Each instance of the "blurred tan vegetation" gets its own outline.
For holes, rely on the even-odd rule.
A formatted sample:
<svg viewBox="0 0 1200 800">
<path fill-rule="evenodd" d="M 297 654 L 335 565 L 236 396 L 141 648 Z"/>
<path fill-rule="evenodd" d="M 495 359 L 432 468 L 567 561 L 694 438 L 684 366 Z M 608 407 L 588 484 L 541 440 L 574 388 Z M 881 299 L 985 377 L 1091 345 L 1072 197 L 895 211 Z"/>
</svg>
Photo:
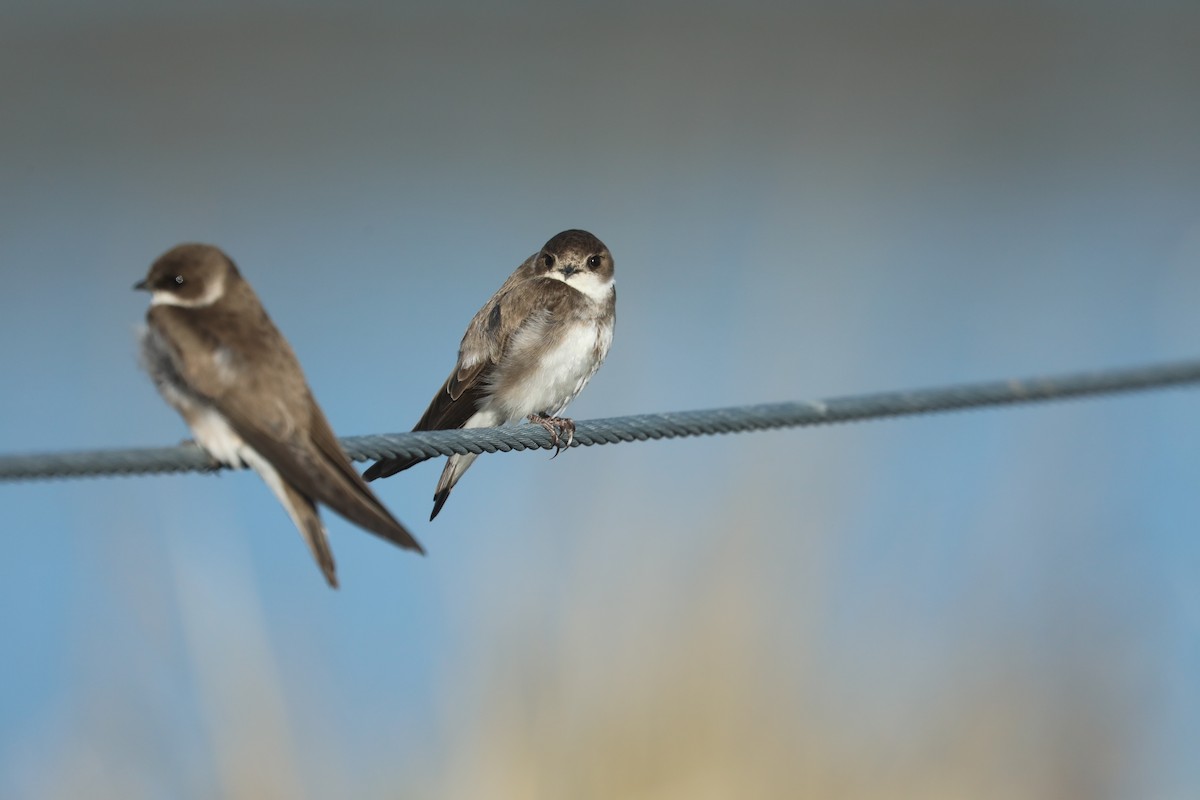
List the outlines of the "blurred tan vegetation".
<svg viewBox="0 0 1200 800">
<path fill-rule="evenodd" d="M 398 738 L 394 756 L 360 768 L 342 744 L 326 736 L 327 699 L 288 692 L 296 673 L 321 676 L 327 665 L 285 662 L 273 648 L 243 553 L 217 553 L 217 563 L 176 552 L 174 578 L 124 593 L 131 615 L 170 594 L 179 614 L 192 673 L 182 679 L 198 693 L 206 750 L 180 753 L 163 717 L 172 705 L 144 662 L 172 636 L 159 622 L 146 621 L 158 645 L 131 657 L 132 674 L 96 680 L 95 696 L 72 699 L 62 727 L 72 734 L 39 756 L 48 767 L 41 797 L 187 797 L 682 798 L 1093 798 L 1118 795 L 1131 733 L 1091 668 L 1068 655 L 1050 663 L 1000 635 L 984 647 L 969 644 L 953 664 L 930 664 L 931 675 L 948 677 L 914 709 L 911 687 L 885 685 L 896 643 L 864 656 L 867 677 L 842 675 L 819 628 L 831 595 L 819 576 L 829 572 L 828 545 L 817 532 L 798 544 L 805 558 L 782 569 L 771 557 L 781 532 L 755 517 L 747 500 L 741 525 L 731 538 L 698 536 L 696 557 L 683 559 L 651 544 L 632 561 L 618 555 L 611 542 L 582 540 L 559 607 L 535 609 L 537 596 L 514 593 L 512 603 L 481 610 L 438 683 L 440 719 L 428 750 L 414 757 L 410 744 Z M 115 696 L 145 696 L 145 708 L 116 707 Z M 149 682 L 130 693 L 128 682 Z"/>
<path fill-rule="evenodd" d="M 581 591 L 567 603 L 558 635 L 540 641 L 517 625 L 496 629 L 492 660 L 475 663 L 473 691 L 481 702 L 461 711 L 452 753 L 430 795 L 461 798 L 860 798 L 1092 798 L 1108 796 L 1120 784 L 1127 733 L 1103 687 L 1088 685 L 1087 671 L 1061 662 L 1053 674 L 1039 674 L 1032 655 L 1014 651 L 1014 642 L 997 639 L 990 650 L 966 654 L 954 668 L 931 667 L 954 677 L 939 687 L 934 700 L 903 720 L 869 706 L 897 700 L 887 686 L 874 686 L 856 696 L 820 660 L 823 651 L 814 615 L 795 619 L 794 640 L 783 641 L 760 625 L 780 587 L 758 579 L 757 569 L 731 570 L 728 548 L 721 548 L 691 582 L 668 579 L 672 590 L 698 601 L 679 605 L 669 617 L 656 608 L 663 590 L 653 577 L 602 598 Z M 869 656 L 882 673 L 893 654 L 884 649 Z"/>
</svg>

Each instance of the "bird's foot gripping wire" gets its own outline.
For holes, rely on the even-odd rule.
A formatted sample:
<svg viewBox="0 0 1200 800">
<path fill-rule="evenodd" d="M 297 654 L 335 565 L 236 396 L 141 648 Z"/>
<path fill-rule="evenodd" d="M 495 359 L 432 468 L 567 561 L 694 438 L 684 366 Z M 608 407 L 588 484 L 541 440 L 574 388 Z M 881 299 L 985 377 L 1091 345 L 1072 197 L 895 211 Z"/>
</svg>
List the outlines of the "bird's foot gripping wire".
<svg viewBox="0 0 1200 800">
<path fill-rule="evenodd" d="M 554 459 L 563 450 L 570 447 L 573 441 L 576 427 L 573 419 L 533 414 L 528 417 L 529 421 L 540 425 L 551 435 L 553 444 L 555 448 Z M 563 444 L 564 433 L 566 438 Z"/>
</svg>

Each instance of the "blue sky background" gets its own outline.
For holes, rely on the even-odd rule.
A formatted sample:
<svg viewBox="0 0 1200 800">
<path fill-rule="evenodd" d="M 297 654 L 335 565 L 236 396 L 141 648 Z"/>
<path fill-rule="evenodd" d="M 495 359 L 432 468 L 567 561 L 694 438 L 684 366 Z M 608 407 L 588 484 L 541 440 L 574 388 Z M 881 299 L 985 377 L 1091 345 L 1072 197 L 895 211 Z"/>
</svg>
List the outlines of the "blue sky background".
<svg viewBox="0 0 1200 800">
<path fill-rule="evenodd" d="M 0 30 L 0 366 L 0 449 L 6 452 L 169 444 L 189 435 L 136 366 L 135 334 L 147 300 L 129 289 L 157 255 L 181 240 L 212 241 L 232 254 L 295 349 L 332 424 L 342 435 L 407 430 L 446 375 L 467 320 L 516 265 L 562 228 L 585 227 L 609 244 L 617 263 L 618 325 L 609 361 L 570 410 L 578 418 L 809 398 L 1195 357 L 1200 336 L 1200 10 L 1190 4 L 795 4 L 411 5 L 316 2 L 169 10 L 150 3 L 48 3 L 5 10 Z M 796 431 L 480 459 L 435 523 L 426 523 L 439 462 L 376 485 L 430 552 L 414 558 L 326 514 L 344 588 L 330 592 L 284 513 L 254 475 L 148 477 L 0 485 L 7 555 L 0 563 L 0 797 L 539 796 L 794 796 L 797 789 L 850 796 L 1188 797 L 1200 781 L 1200 492 L 1194 391 Z"/>
</svg>

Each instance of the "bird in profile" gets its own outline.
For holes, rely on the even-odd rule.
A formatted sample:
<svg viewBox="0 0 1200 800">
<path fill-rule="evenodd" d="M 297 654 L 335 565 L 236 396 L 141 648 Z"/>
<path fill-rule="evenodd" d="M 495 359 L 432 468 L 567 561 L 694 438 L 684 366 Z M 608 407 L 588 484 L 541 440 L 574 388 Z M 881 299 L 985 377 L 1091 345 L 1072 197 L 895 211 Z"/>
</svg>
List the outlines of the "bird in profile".
<svg viewBox="0 0 1200 800">
<path fill-rule="evenodd" d="M 141 361 L 164 399 L 182 415 L 198 443 L 217 462 L 232 467 L 252 467 L 272 490 L 302 534 L 330 586 L 337 588 L 335 561 L 316 504 L 324 504 L 349 521 L 401 547 L 423 552 L 421 546 L 378 500 L 352 466 L 312 394 L 292 349 L 272 322 L 252 288 L 229 257 L 215 246 L 183 243 L 156 259 L 145 278 L 133 288 L 152 293 L 141 341 Z"/>
<path fill-rule="evenodd" d="M 601 365 L 611 345 L 615 318 L 614 261 L 607 247 L 595 236 L 584 230 L 567 230 L 551 238 L 541 249 L 521 264 L 471 320 L 461 341 L 457 363 L 413 430 L 491 427 L 527 419 L 546 428 L 553 438 L 557 453 L 573 441 L 575 422 L 558 416 L 581 391 Z M 431 520 L 440 512 L 452 489 L 477 456 L 473 454 L 450 455 L 437 484 Z M 395 474 L 424 459 L 382 458 L 363 473 L 368 481 Z"/>
</svg>

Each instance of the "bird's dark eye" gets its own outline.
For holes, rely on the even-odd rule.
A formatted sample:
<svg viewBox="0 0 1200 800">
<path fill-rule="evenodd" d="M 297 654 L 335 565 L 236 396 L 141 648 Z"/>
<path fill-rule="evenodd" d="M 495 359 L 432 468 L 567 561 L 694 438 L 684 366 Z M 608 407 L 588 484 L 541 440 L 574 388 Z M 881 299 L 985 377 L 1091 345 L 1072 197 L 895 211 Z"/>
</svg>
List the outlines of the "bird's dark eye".
<svg viewBox="0 0 1200 800">
<path fill-rule="evenodd" d="M 555 261 L 555 257 L 549 253 L 545 253 L 542 257 L 542 261 L 545 267 L 549 268 L 553 267 Z"/>
<path fill-rule="evenodd" d="M 596 269 L 600 266 L 601 262 L 601 257 L 598 255 L 591 255 L 587 260 L 587 266 L 591 269 Z"/>
<path fill-rule="evenodd" d="M 184 283 L 184 277 L 181 275 L 177 275 L 173 277 L 173 282 L 178 286 L 182 286 Z"/>
</svg>

